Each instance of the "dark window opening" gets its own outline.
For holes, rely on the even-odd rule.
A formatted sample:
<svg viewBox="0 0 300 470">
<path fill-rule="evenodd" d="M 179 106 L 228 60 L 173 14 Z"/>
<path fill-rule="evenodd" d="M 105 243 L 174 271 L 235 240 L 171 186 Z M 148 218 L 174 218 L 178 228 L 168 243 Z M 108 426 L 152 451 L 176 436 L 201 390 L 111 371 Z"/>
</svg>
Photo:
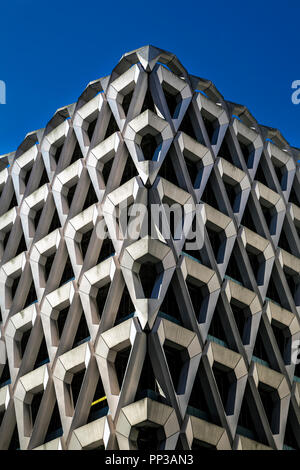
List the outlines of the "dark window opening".
<svg viewBox="0 0 300 470">
<path fill-rule="evenodd" d="M 25 303 L 23 308 L 25 308 L 30 305 L 34 302 L 37 301 L 37 297 L 33 281 L 32 280 Z"/>
<path fill-rule="evenodd" d="M 271 389 L 270 389 L 265 385 L 261 383 L 259 383 L 258 387 L 258 391 L 265 411 L 269 424 L 273 433 L 275 433 L 279 432 L 279 430 L 276 431 L 274 428 L 275 423 L 273 417 L 274 406 L 275 396 L 274 397 L 275 393 L 276 392 Z"/>
<path fill-rule="evenodd" d="M 87 423 L 91 422 L 97 419 L 102 416 L 104 415 L 102 414 L 108 411 L 108 410 L 106 397 L 102 382 L 101 377 L 99 376 L 93 399 L 91 404 L 90 411 L 88 416 Z"/>
<path fill-rule="evenodd" d="M 16 277 L 18 278 L 14 278 L 13 281 L 11 288 L 11 293 L 12 301 L 14 301 L 14 299 L 18 286 L 20 278 L 21 277 Z"/>
<path fill-rule="evenodd" d="M 106 132 L 104 139 L 104 140 L 106 139 L 116 132 L 120 130 L 119 129 L 114 117 L 112 113 L 111 115 Z"/>
<path fill-rule="evenodd" d="M 150 357 L 148 353 L 146 353 L 141 373 L 136 393 L 134 401 L 140 400 L 148 396 L 149 390 L 153 397 L 153 391 L 156 399 L 161 402 L 166 403 L 166 399 L 160 394 L 159 389 L 157 384 Z"/>
<path fill-rule="evenodd" d="M 229 260 L 226 271 L 226 275 L 244 285 L 244 283 L 243 279 L 239 265 L 241 260 L 241 256 L 239 256 L 239 252 L 237 250 L 237 244 L 235 244 L 235 245 Z"/>
<path fill-rule="evenodd" d="M 72 203 L 76 188 L 77 188 L 77 184 L 75 184 L 70 188 L 68 189 L 67 198 L 68 204 L 70 209 Z"/>
<path fill-rule="evenodd" d="M 290 448 L 298 450 L 300 449 L 298 428 L 299 426 L 297 422 L 297 418 L 292 419 L 292 418 L 291 408 L 289 411 L 285 432 L 284 441 L 284 445 L 289 447 Z M 299 439 L 296 439 L 296 435 L 297 437 Z"/>
<path fill-rule="evenodd" d="M 16 450 L 20 449 L 20 445 L 18 432 L 17 425 L 15 425 L 14 431 L 9 445 L 8 450 Z"/>
<path fill-rule="evenodd" d="M 248 203 L 245 208 L 241 222 L 241 226 L 242 225 L 246 227 L 255 232 L 257 232 L 257 231 L 253 218 L 252 214 L 249 208 L 249 207 Z"/>
<path fill-rule="evenodd" d="M 184 450 L 184 448 L 182 442 L 181 436 L 179 435 L 175 449 L 176 450 L 180 451 Z"/>
<path fill-rule="evenodd" d="M 209 139 L 209 141 L 213 144 L 214 144 L 213 140 L 215 129 L 214 122 L 206 117 L 207 116 L 202 116 L 203 118 L 204 123 Z"/>
<path fill-rule="evenodd" d="M 295 227 L 297 234 L 300 240 L 300 226 L 296 225 L 295 226 Z"/>
<path fill-rule="evenodd" d="M 199 169 L 196 162 L 194 162 L 186 158 L 185 159 L 185 163 L 193 186 L 194 188 L 197 181 L 197 178 L 199 173 Z M 198 184 L 197 186 L 199 186 Z"/>
<path fill-rule="evenodd" d="M 71 262 L 69 258 L 69 256 L 67 256 L 67 258 L 65 266 L 60 283 L 60 285 L 62 285 L 67 282 L 74 278 L 74 274 Z"/>
<path fill-rule="evenodd" d="M 194 284 L 188 280 L 186 280 L 186 282 L 191 300 L 197 319 L 203 301 L 204 301 L 205 297 L 204 290 L 202 286 L 198 286 Z"/>
<path fill-rule="evenodd" d="M 149 88 L 148 86 L 147 90 L 142 107 L 141 112 L 142 113 L 148 109 L 155 113 L 156 111 L 154 102 Z"/>
<path fill-rule="evenodd" d="M 266 223 L 270 231 L 271 219 L 272 221 L 272 216 L 270 208 L 265 207 L 263 204 L 260 204 L 263 214 L 265 218 Z"/>
<path fill-rule="evenodd" d="M 1 410 L 0 413 L 0 428 L 2 424 L 2 423 L 6 410 L 5 408 Z"/>
<path fill-rule="evenodd" d="M 181 94 L 176 91 L 173 94 L 170 90 L 167 84 L 163 83 L 162 87 L 169 111 L 172 118 L 173 118 L 178 104 L 181 98 Z"/>
<path fill-rule="evenodd" d="M 267 297 L 270 299 L 272 299 L 276 303 L 281 304 L 281 300 L 278 291 L 279 291 L 276 286 L 273 276 L 273 271 L 270 279 L 266 296 Z"/>
<path fill-rule="evenodd" d="M 8 360 L 6 360 L 6 362 L 1 374 L 0 381 L 0 387 L 4 386 L 4 384 L 10 380 L 10 373 L 9 369 Z"/>
<path fill-rule="evenodd" d="M 60 221 L 57 212 L 55 208 L 53 215 L 50 227 L 49 228 L 48 233 L 50 233 L 56 229 L 61 227 Z"/>
<path fill-rule="evenodd" d="M 75 374 L 73 376 L 71 384 L 71 388 L 73 403 L 74 409 L 75 409 L 78 399 L 81 389 L 84 378 L 85 372 L 86 370 L 84 369 Z"/>
<path fill-rule="evenodd" d="M 105 450 L 105 448 L 104 444 L 102 445 L 103 444 L 99 445 L 96 447 L 91 449 L 89 448 L 84 449 L 86 450 L 101 451 Z M 107 407 L 107 411 L 108 413 L 108 409 Z"/>
<path fill-rule="evenodd" d="M 127 348 L 117 352 L 115 360 L 115 368 L 118 381 L 120 390 L 122 387 L 122 385 L 125 374 L 126 369 L 128 362 L 129 356 L 131 351 L 131 347 L 127 347 Z"/>
<path fill-rule="evenodd" d="M 229 392 L 231 384 L 229 378 L 229 373 L 224 370 L 222 370 L 216 366 L 214 364 L 213 368 L 213 372 L 217 385 L 224 409 L 226 410 L 228 402 Z"/>
<path fill-rule="evenodd" d="M 261 332 L 259 328 L 257 335 L 253 352 L 253 355 L 258 358 L 269 363 L 269 357 L 266 349 L 264 337 L 263 337 Z"/>
<path fill-rule="evenodd" d="M 285 168 L 285 166 L 280 166 L 282 167 L 276 166 L 274 163 L 273 167 L 275 171 L 280 187 L 281 185 L 283 174 L 283 172 Z"/>
<path fill-rule="evenodd" d="M 41 342 L 38 354 L 35 362 L 34 369 L 35 369 L 48 362 L 49 362 L 48 352 L 45 339 L 43 335 Z"/>
<path fill-rule="evenodd" d="M 112 167 L 114 160 L 114 158 L 111 158 L 110 160 L 105 163 L 102 170 L 102 174 L 105 184 L 106 185 L 107 185 L 108 179 L 110 175 Z M 94 202 L 98 202 L 98 200 Z"/>
<path fill-rule="evenodd" d="M 98 292 L 96 298 L 96 302 L 100 316 L 101 318 L 101 314 L 103 310 L 107 299 L 110 286 L 110 283 L 108 283 L 98 289 Z"/>
<path fill-rule="evenodd" d="M 106 259 L 115 253 L 115 250 L 112 242 L 110 238 L 106 237 L 103 241 L 97 263 L 98 264 Z"/>
<path fill-rule="evenodd" d="M 290 274 L 284 270 L 285 277 L 290 290 L 292 296 L 295 297 L 296 291 L 298 287 L 298 285 L 297 281 L 299 278 L 299 274 L 294 276 Z"/>
<path fill-rule="evenodd" d="M 210 390 L 209 384 L 204 372 L 202 364 L 200 362 L 200 367 L 196 375 L 192 390 L 189 401 L 187 411 L 188 414 L 197 416 L 207 421 L 217 425 L 221 425 L 220 419 L 213 399 Z"/>
<path fill-rule="evenodd" d="M 159 171 L 158 175 L 177 186 L 179 185 L 179 183 L 177 178 L 175 169 L 173 164 L 172 159 L 170 152 L 168 152 L 165 158 Z"/>
<path fill-rule="evenodd" d="M 72 156 L 69 166 L 70 165 L 72 164 L 79 159 L 83 158 L 83 154 L 82 154 L 80 146 L 78 142 L 76 140 L 76 143 Z"/>
<path fill-rule="evenodd" d="M 202 194 L 201 199 L 204 202 L 208 204 L 218 210 L 219 210 L 219 207 L 213 186 L 212 178 L 210 177 Z"/>
<path fill-rule="evenodd" d="M 36 211 L 34 218 L 35 231 L 36 229 L 37 231 L 38 226 L 41 216 L 42 212 L 44 207 L 41 207 L 40 209 Z"/>
<path fill-rule="evenodd" d="M 49 182 L 48 176 L 46 171 L 45 167 L 43 167 L 43 171 L 39 182 L 39 187 L 40 187 Z"/>
<path fill-rule="evenodd" d="M 231 303 L 231 307 L 235 321 L 237 327 L 239 332 L 239 334 L 243 343 L 247 345 L 246 340 L 244 333 L 246 321 L 246 316 L 244 310 L 233 303 Z"/>
<path fill-rule="evenodd" d="M 125 115 L 127 115 L 132 98 L 134 92 L 134 88 L 133 90 L 124 96 L 122 103 L 122 105 Z"/>
<path fill-rule="evenodd" d="M 163 433 L 164 435 L 162 428 L 159 426 L 151 424 L 146 425 L 148 426 L 142 426 L 140 425 L 135 428 L 138 430 L 137 444 L 138 450 L 149 451 L 157 450 L 162 448 L 162 441 L 164 440 Z"/>
<path fill-rule="evenodd" d="M 222 232 L 216 232 L 216 231 L 211 229 L 208 224 L 206 224 L 206 228 L 210 243 L 216 260 L 218 260 L 218 254 L 221 243 L 221 237 L 220 239 L 221 233 Z"/>
<path fill-rule="evenodd" d="M 32 168 L 30 169 L 25 173 L 24 180 L 25 187 L 27 187 L 28 182 L 30 177 Z"/>
<path fill-rule="evenodd" d="M 85 200 L 82 210 L 83 211 L 92 205 L 96 203 L 98 203 L 98 198 L 95 191 L 92 183 L 90 183 L 89 187 Z"/>
<path fill-rule="evenodd" d="M 170 344 L 166 340 L 163 347 L 166 358 L 168 367 L 176 394 L 177 393 L 180 394 L 185 384 L 180 383 L 181 373 L 184 362 L 184 354 L 186 351 L 181 347 L 175 345 L 175 343 Z"/>
<path fill-rule="evenodd" d="M 25 240 L 23 233 L 24 232 L 22 232 L 20 240 L 17 251 L 15 255 L 16 256 L 27 250 L 27 248 Z"/>
<path fill-rule="evenodd" d="M 54 157 L 56 164 L 58 164 L 61 154 L 63 148 L 63 144 L 59 146 L 59 148 L 58 146 L 54 155 Z"/>
<path fill-rule="evenodd" d="M 73 343 L 72 348 L 73 348 L 77 346 L 83 342 L 83 340 L 87 340 L 87 338 L 90 339 L 90 334 L 86 320 L 84 313 L 82 311 L 81 315 L 77 330 Z"/>
<path fill-rule="evenodd" d="M 187 243 L 190 243 L 195 241 L 195 236 L 193 240 L 189 240 L 186 242 L 185 243 L 183 248 L 183 252 L 188 254 L 190 256 L 194 258 L 200 262 L 201 264 L 205 264 L 201 257 L 200 252 L 200 250 L 193 250 L 187 249 Z M 195 232 L 195 230 L 192 231 Z"/>
<path fill-rule="evenodd" d="M 122 320 L 130 315 L 135 312 L 135 308 L 130 296 L 126 283 L 124 286 L 123 292 L 119 306 L 115 322 L 116 324 L 122 321 Z"/>
<path fill-rule="evenodd" d="M 269 187 L 269 185 L 266 179 L 265 174 L 262 167 L 262 163 L 260 162 L 257 169 L 255 176 L 255 179 L 263 184 L 268 187 Z"/>
<path fill-rule="evenodd" d="M 53 253 L 49 255 L 46 259 L 46 262 L 44 266 L 45 270 L 45 275 L 46 281 L 47 283 L 52 266 L 56 253 L 57 252 L 53 252 Z"/>
<path fill-rule="evenodd" d="M 120 186 L 121 186 L 132 178 L 138 176 L 138 172 L 134 163 L 133 160 L 130 155 L 128 155 L 120 184 Z"/>
<path fill-rule="evenodd" d="M 285 361 L 286 365 L 288 362 L 286 361 L 287 357 L 286 355 L 288 344 L 289 346 L 290 338 L 289 330 L 287 327 L 281 328 L 276 324 L 272 320 L 271 325 L 272 329 L 281 355 Z"/>
<path fill-rule="evenodd" d="M 44 443 L 46 443 L 54 439 L 63 435 L 62 425 L 60 417 L 59 410 L 57 403 L 56 401 L 54 406 L 50 422 L 47 431 Z"/>
<path fill-rule="evenodd" d="M 254 253 L 249 250 L 246 250 L 253 272 L 255 278 L 257 279 L 258 272 L 260 265 L 259 259 L 259 255 Z"/>
<path fill-rule="evenodd" d="M 232 153 L 230 149 L 226 138 L 224 138 L 222 142 L 222 144 L 219 151 L 218 156 L 221 157 L 226 160 L 230 163 L 234 165 L 239 167 L 241 165 L 236 165 L 236 162 L 233 157 Z"/>
<path fill-rule="evenodd" d="M 5 413 L 5 410 L 6 412 L 5 408 L 1 411 L 0 412 L 0 428 L 2 423 Z"/>
<path fill-rule="evenodd" d="M 4 237 L 2 241 L 3 251 L 4 252 L 6 248 L 10 234 L 11 232 L 9 231 L 4 233 Z"/>
<path fill-rule="evenodd" d="M 234 209 L 234 204 L 236 199 L 237 193 L 236 189 L 234 189 L 238 187 L 238 185 L 233 185 L 229 184 L 223 180 L 223 181 L 226 191 L 232 209 Z"/>
<path fill-rule="evenodd" d="M 40 406 L 43 396 L 44 391 L 41 391 L 33 396 L 33 397 L 30 408 L 31 410 L 31 419 L 32 427 L 34 426 L 36 419 Z"/>
<path fill-rule="evenodd" d="M 177 321 L 181 326 L 182 324 L 182 320 L 178 302 L 176 298 L 175 291 L 175 289 L 172 284 L 170 284 L 160 308 L 160 311 L 168 315 L 177 320 Z"/>
<path fill-rule="evenodd" d="M 278 244 L 279 247 L 291 253 L 293 252 L 290 246 L 290 243 L 288 239 L 284 229 L 285 228 L 283 225 L 283 229 L 282 229 Z"/>
<path fill-rule="evenodd" d="M 203 451 L 207 450 L 208 451 L 212 450 L 216 450 L 216 447 L 213 445 L 208 443 L 194 438 L 191 446 L 191 450 L 199 450 Z"/>
<path fill-rule="evenodd" d="M 227 347 L 227 338 L 223 324 L 221 318 L 221 312 L 219 307 L 217 304 L 217 307 L 214 312 L 210 326 L 208 333 L 210 335 L 224 342 L 226 342 L 225 343 Z"/>
<path fill-rule="evenodd" d="M 65 324 L 68 314 L 69 310 L 69 306 L 60 311 L 57 320 L 57 324 L 59 336 L 59 338 L 61 338 Z"/>
<path fill-rule="evenodd" d="M 82 236 L 80 244 L 81 251 L 83 259 L 85 258 L 88 248 L 93 230 L 94 229 L 92 229 L 88 231 L 83 233 Z"/>
<path fill-rule="evenodd" d="M 12 196 L 8 210 L 9 210 L 18 205 L 18 204 L 14 190 L 13 191 L 13 192 Z"/>
<path fill-rule="evenodd" d="M 97 121 L 97 118 L 93 120 L 89 125 L 87 131 L 88 136 L 90 141 L 91 141 L 93 136 Z"/>
<path fill-rule="evenodd" d="M 254 401 L 252 398 L 252 408 L 250 405 L 250 396 L 251 392 L 248 384 L 247 384 L 239 416 L 237 431 L 237 434 L 243 435 L 247 437 L 256 441 L 260 441 L 260 438 L 256 430 L 260 428 L 258 424 L 257 416 L 258 416 L 257 410 L 253 411 L 254 405 Z"/>
<path fill-rule="evenodd" d="M 145 298 L 151 298 L 156 279 L 157 279 L 157 272 L 156 268 L 154 264 L 150 262 L 145 262 L 147 263 L 143 263 L 140 267 L 139 273 L 139 277 L 141 282 Z"/>
<path fill-rule="evenodd" d="M 245 144 L 240 141 L 239 142 L 240 148 L 241 150 L 246 163 L 248 163 L 248 161 L 250 154 L 250 146 Z"/>
<path fill-rule="evenodd" d="M 296 191 L 295 186 L 296 185 L 293 185 L 289 196 L 289 202 L 291 202 L 297 205 L 298 206 L 300 206 L 300 196 L 299 191 Z"/>
<path fill-rule="evenodd" d="M 158 143 L 155 137 L 149 133 L 143 136 L 140 144 L 145 160 L 152 160 L 156 151 L 158 147 Z"/>
<path fill-rule="evenodd" d="M 183 119 L 181 123 L 178 131 L 181 131 L 193 138 L 193 139 L 198 140 L 196 136 L 194 128 L 193 123 L 188 112 L 186 112 Z M 204 144 L 203 140 L 201 143 Z"/>
<path fill-rule="evenodd" d="M 31 334 L 31 329 L 30 329 L 26 331 L 22 334 L 22 337 L 20 343 L 20 352 L 21 358 L 23 358 L 26 348 L 28 342 Z"/>
</svg>

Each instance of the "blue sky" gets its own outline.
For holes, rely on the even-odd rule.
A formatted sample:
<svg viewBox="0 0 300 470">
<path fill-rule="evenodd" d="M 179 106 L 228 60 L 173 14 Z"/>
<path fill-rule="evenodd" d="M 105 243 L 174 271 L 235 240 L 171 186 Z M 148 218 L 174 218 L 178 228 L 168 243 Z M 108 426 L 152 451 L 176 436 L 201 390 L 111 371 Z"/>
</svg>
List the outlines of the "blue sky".
<svg viewBox="0 0 300 470">
<path fill-rule="evenodd" d="M 13 0 L 1 4 L 0 53 L 0 79 L 7 83 L 7 104 L 0 106 L 0 154 L 15 150 L 28 132 L 45 126 L 56 109 L 76 101 L 88 82 L 109 74 L 123 53 L 147 44 L 151 44 L 175 53 L 190 73 L 212 80 L 226 99 L 246 105 L 261 124 L 279 128 L 291 145 L 300 147 L 300 105 L 293 105 L 291 99 L 291 83 L 295 80 L 300 80 L 300 50 L 299 46 L 300 6 L 298 1 L 253 0 L 249 2 L 232 0 L 198 1 L 162 1 L 152 0 L 148 2 L 125 0 L 112 2 L 51 0 L 51 2 Z"/>
</svg>

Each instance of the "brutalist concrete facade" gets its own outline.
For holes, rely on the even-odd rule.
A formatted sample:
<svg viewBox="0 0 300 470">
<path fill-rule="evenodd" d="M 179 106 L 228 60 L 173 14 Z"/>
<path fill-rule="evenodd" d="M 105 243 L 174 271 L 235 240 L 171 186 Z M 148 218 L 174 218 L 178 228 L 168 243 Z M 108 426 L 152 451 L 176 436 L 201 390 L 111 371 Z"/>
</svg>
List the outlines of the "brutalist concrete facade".
<svg viewBox="0 0 300 470">
<path fill-rule="evenodd" d="M 0 358 L 0 449 L 193 449 L 200 448 L 231 449 L 300 449 L 300 369 L 295 360 L 300 333 L 300 191 L 299 150 L 290 146 L 278 130 L 259 125 L 246 107 L 226 101 L 210 81 L 188 74 L 175 55 L 150 46 L 125 54 L 110 75 L 90 83 L 76 103 L 58 110 L 45 128 L 28 134 L 15 153 L 2 156 L 0 176 L 0 296 L 1 318 Z M 136 240 L 129 239 L 117 220 L 118 237 L 113 236 L 114 213 L 124 204 L 161 205 L 163 217 L 166 205 L 180 204 L 189 228 L 198 226 L 204 242 L 194 251 L 188 250 L 184 233 L 175 239 L 156 238 L 143 234 Z M 109 231 L 106 239 L 99 237 L 99 226 Z"/>
</svg>

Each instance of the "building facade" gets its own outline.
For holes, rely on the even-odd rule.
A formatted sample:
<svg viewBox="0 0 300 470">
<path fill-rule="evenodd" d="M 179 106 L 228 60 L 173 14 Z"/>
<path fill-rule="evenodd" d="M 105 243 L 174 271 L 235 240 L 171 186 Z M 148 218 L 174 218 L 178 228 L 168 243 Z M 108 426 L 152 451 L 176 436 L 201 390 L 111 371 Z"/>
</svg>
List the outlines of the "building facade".
<svg viewBox="0 0 300 470">
<path fill-rule="evenodd" d="M 298 363 L 300 332 L 300 190 L 299 149 L 291 147 L 278 130 L 258 124 L 246 107 L 225 100 L 211 81 L 188 74 L 175 55 L 149 45 L 124 55 L 110 75 L 90 83 L 75 103 L 57 110 L 45 128 L 28 134 L 16 151 L 0 158 L 0 306 L 1 310 L 0 365 L 0 449 L 278 449 L 300 449 L 300 367 Z"/>
</svg>

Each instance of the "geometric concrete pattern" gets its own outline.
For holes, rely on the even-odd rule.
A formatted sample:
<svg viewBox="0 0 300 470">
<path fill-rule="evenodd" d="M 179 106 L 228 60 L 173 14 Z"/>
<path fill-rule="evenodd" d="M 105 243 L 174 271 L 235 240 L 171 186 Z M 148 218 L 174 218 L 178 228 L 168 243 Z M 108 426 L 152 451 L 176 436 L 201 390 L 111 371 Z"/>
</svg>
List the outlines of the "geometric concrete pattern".
<svg viewBox="0 0 300 470">
<path fill-rule="evenodd" d="M 300 366 L 293 361 L 293 353 L 300 336 L 300 190 L 299 149 L 291 148 L 279 131 L 259 124 L 246 107 L 226 101 L 211 82 L 189 74 L 174 55 L 149 45 L 124 55 L 110 75 L 90 83 L 75 104 L 58 109 L 45 128 L 28 134 L 16 151 L 0 158 L 0 321 L 0 449 L 218 449 L 300 449 Z M 180 204 L 188 225 L 201 227 L 204 243 L 197 249 L 189 250 L 184 235 L 168 239 L 143 236 L 130 241 L 118 217 L 118 238 L 113 235 L 114 214 L 123 204 Z M 96 234 L 100 225 L 109 235 L 103 240 Z"/>
</svg>

